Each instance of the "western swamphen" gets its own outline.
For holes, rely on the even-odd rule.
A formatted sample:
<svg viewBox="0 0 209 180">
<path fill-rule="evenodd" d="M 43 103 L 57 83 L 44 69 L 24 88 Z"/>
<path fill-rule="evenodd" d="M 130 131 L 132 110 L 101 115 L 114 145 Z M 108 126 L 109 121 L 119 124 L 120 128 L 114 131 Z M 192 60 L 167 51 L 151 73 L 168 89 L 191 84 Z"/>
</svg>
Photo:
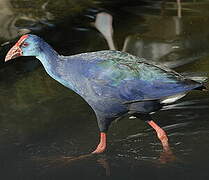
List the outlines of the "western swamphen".
<svg viewBox="0 0 209 180">
<path fill-rule="evenodd" d="M 109 126 L 113 120 L 129 114 L 146 121 L 150 126 L 154 128 L 162 144 L 164 149 L 168 148 L 168 139 L 165 131 L 158 126 L 152 119 L 150 114 L 162 108 L 163 104 L 171 103 L 183 97 L 191 90 L 204 90 L 205 88 L 202 83 L 186 78 L 172 70 L 147 61 L 145 59 L 134 56 L 124 52 L 108 50 L 78 54 L 79 55 L 65 56 L 59 55 L 52 47 L 36 35 L 27 34 L 29 35 L 23 35 L 19 40 L 10 50 L 6 56 L 5 61 L 21 56 L 34 56 L 41 61 L 47 73 L 53 78 L 65 86 L 71 89 L 81 96 L 92 108 L 96 115 L 100 132 L 100 142 L 97 147 L 92 153 L 102 153 L 106 148 L 106 134 Z"/>
</svg>

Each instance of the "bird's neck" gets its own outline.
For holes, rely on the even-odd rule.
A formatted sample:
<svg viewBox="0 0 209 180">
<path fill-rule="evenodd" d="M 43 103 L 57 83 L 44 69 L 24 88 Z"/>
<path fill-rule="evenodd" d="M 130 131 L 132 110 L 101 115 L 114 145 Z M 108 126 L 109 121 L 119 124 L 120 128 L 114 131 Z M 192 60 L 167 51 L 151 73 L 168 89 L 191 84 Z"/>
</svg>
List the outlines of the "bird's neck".
<svg viewBox="0 0 209 180">
<path fill-rule="evenodd" d="M 43 42 L 40 48 L 40 50 L 39 54 L 35 57 L 40 60 L 44 67 L 47 73 L 52 77 L 55 72 L 54 71 L 54 69 L 57 65 L 59 59 L 59 55 L 50 45 L 45 42 Z"/>
<path fill-rule="evenodd" d="M 76 92 L 78 92 L 77 91 L 73 85 L 68 78 L 67 82 L 62 76 L 64 75 L 61 73 L 60 72 L 60 65 L 62 68 L 64 61 L 61 60 L 59 55 L 50 45 L 45 42 L 44 41 L 41 47 L 40 46 L 40 51 L 36 57 L 36 58 L 40 60 L 44 67 L 46 71 L 51 77 L 59 82 L 65 86 L 66 86 L 69 88 L 70 88 Z M 67 70 L 69 70 L 68 74 L 69 76 L 70 70 L 70 69 Z"/>
</svg>

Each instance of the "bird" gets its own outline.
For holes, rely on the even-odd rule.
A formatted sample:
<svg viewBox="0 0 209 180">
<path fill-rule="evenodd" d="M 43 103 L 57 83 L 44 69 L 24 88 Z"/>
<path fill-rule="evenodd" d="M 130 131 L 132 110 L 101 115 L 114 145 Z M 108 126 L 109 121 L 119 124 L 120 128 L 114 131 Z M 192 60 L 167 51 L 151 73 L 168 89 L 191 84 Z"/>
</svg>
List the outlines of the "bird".
<svg viewBox="0 0 209 180">
<path fill-rule="evenodd" d="M 96 154 L 103 153 L 107 148 L 107 132 L 110 125 L 114 120 L 127 116 L 133 116 L 148 123 L 156 132 L 157 136 L 161 142 L 164 150 L 168 150 L 169 148 L 168 137 L 165 131 L 153 120 L 152 115 L 167 104 L 172 103 L 185 96 L 190 90 L 207 90 L 203 82 L 198 82 L 182 75 L 168 68 L 143 58 L 132 55 L 128 53 L 114 50 L 104 50 L 93 52 L 89 52 L 68 56 L 59 55 L 50 45 L 37 35 L 30 34 L 26 34 L 21 36 L 14 46 L 9 50 L 5 58 L 5 62 L 20 56 L 35 56 L 41 63 L 46 71 L 52 78 L 81 96 L 91 107 L 95 113 L 100 133 L 100 139 L 98 144 L 92 154 Z"/>
</svg>

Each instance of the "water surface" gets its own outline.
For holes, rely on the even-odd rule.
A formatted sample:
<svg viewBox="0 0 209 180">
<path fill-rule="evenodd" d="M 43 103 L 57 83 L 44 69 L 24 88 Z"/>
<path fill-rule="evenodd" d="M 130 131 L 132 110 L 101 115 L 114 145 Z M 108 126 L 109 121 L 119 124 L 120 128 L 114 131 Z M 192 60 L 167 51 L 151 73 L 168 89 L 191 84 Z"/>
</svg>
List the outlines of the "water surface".
<svg viewBox="0 0 209 180">
<path fill-rule="evenodd" d="M 0 120 L 0 163 L 2 179 L 90 179 L 184 179 L 208 179 L 209 155 L 209 141 L 208 137 L 209 131 L 209 92 L 191 92 L 184 98 L 180 100 L 174 105 L 170 105 L 163 110 L 153 115 L 154 120 L 167 131 L 173 156 L 167 158 L 153 130 L 143 121 L 125 118 L 118 122 L 113 123 L 108 134 L 108 150 L 104 154 L 95 156 L 87 155 L 97 146 L 99 133 L 95 116 L 91 108 L 77 95 L 53 80 L 48 76 L 39 62 L 34 58 L 22 57 L 5 64 L 4 59 L 6 53 L 20 35 L 27 32 L 34 33 L 42 37 L 48 42 L 61 54 L 68 55 L 85 52 L 108 49 L 119 49 L 144 58 L 161 63 L 185 74 L 200 75 L 208 76 L 209 70 L 209 32 L 208 28 L 209 20 L 209 1 L 185 1 L 179 4 L 175 1 L 95 1 L 91 0 L 87 1 L 45 1 L 41 0 L 36 2 L 19 0 L 11 1 L 2 0 L 0 4 L 2 8 L 0 12 L 0 41 L 1 45 L 0 82 L 0 105 L 1 109 Z M 104 12 L 100 20 L 96 25 L 95 20 L 100 12 Z"/>
</svg>

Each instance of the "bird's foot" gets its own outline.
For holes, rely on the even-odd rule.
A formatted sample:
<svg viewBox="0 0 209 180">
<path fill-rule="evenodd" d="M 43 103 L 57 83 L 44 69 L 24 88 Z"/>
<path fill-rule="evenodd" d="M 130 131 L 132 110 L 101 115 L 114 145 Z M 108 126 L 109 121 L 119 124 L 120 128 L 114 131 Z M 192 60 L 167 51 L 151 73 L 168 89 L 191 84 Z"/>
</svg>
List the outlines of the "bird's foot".
<svg viewBox="0 0 209 180">
<path fill-rule="evenodd" d="M 102 132 L 101 131 L 100 138 L 100 142 L 97 147 L 95 151 L 92 152 L 92 154 L 99 154 L 104 152 L 106 148 L 106 133 Z"/>
<path fill-rule="evenodd" d="M 168 138 L 166 132 L 161 128 L 153 121 L 150 121 L 148 122 L 150 126 L 154 128 L 160 141 L 161 141 L 161 143 L 165 152 L 169 152 L 170 150 L 169 144 L 168 142 Z"/>
<path fill-rule="evenodd" d="M 99 154 L 104 152 L 106 148 L 106 145 L 99 144 L 96 149 L 96 150 L 93 151 L 92 154 Z"/>
</svg>

